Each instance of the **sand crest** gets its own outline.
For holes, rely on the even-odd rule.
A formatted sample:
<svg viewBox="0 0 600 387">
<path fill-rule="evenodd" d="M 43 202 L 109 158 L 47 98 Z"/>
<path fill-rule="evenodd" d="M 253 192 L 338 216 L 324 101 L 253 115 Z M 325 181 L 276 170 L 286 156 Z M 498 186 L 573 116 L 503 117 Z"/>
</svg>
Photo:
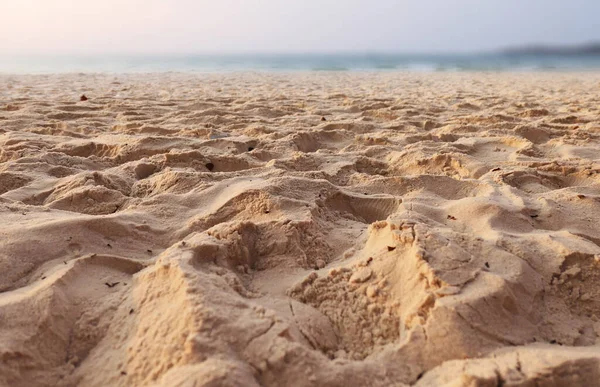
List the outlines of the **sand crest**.
<svg viewBox="0 0 600 387">
<path fill-rule="evenodd" d="M 0 386 L 327 386 L 600 385 L 600 75 L 595 73 L 467 74 L 337 73 L 247 74 L 77 75 L 0 76 Z"/>
</svg>

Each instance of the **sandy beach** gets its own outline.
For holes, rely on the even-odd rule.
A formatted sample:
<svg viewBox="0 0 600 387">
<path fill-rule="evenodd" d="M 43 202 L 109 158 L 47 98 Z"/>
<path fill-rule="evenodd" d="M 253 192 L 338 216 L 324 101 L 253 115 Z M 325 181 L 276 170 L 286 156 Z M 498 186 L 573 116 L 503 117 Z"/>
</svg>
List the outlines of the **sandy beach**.
<svg viewBox="0 0 600 387">
<path fill-rule="evenodd" d="M 93 75 L 0 75 L 0 386 L 521 386 L 600 385 L 600 73 L 347 73 L 277 73 Z"/>
</svg>

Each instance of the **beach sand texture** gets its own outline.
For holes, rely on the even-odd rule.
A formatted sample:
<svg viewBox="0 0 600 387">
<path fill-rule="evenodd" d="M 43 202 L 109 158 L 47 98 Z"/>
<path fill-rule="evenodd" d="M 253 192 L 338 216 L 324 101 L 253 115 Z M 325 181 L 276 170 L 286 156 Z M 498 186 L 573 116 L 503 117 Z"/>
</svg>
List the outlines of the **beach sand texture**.
<svg viewBox="0 0 600 387">
<path fill-rule="evenodd" d="M 600 385 L 600 73 L 432 73 L 171 74 L 153 75 L 0 75 L 0 386 L 401 386 Z"/>
</svg>

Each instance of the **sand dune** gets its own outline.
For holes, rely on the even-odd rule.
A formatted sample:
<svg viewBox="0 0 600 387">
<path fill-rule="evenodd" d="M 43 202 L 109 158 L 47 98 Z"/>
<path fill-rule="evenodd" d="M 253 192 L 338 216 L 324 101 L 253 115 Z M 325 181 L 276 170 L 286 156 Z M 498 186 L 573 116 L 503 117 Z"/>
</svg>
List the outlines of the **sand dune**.
<svg viewBox="0 0 600 387">
<path fill-rule="evenodd" d="M 349 386 L 600 385 L 600 75 L 594 73 L 486 74 L 319 73 L 275 74 L 217 74 L 0 76 L 0 386 Z"/>
</svg>

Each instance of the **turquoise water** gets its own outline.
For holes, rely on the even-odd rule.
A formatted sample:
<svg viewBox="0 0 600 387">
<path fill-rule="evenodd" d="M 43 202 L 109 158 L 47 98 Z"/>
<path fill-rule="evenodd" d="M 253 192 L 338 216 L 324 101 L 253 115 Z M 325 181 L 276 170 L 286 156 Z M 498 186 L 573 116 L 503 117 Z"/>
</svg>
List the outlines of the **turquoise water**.
<svg viewBox="0 0 600 387">
<path fill-rule="evenodd" d="M 394 54 L 329 54 L 323 55 L 309 54 L 303 55 L 200 55 L 178 56 L 120 56 L 4 57 L 0 56 L 0 73 L 54 73 L 87 72 L 128 73 L 177 71 L 181 72 L 280 71 L 430 71 L 477 71 L 600 70 L 600 55 L 572 55 L 568 56 L 519 54 L 412 55 Z"/>
</svg>

